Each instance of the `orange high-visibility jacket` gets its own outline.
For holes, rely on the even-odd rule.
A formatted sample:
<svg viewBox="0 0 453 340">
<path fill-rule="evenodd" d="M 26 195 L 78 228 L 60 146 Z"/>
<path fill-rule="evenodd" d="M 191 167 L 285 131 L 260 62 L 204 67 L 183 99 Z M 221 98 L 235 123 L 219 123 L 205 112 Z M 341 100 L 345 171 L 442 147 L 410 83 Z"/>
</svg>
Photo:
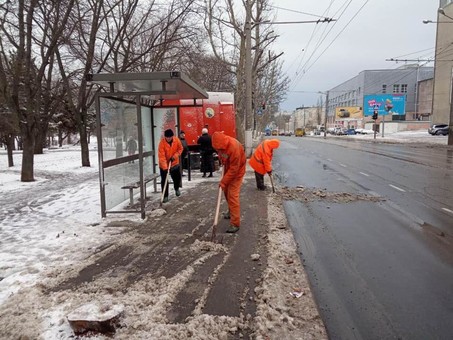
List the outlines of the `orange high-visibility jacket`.
<svg viewBox="0 0 453 340">
<path fill-rule="evenodd" d="M 246 167 L 246 158 L 243 146 L 241 145 L 239 141 L 232 137 L 228 136 L 221 132 L 215 132 L 212 136 L 212 143 L 213 147 L 217 150 L 219 156 L 225 168 L 223 177 L 221 181 L 222 185 L 227 186 L 235 179 L 241 178 L 245 175 Z"/>
<path fill-rule="evenodd" d="M 162 138 L 159 144 L 158 149 L 159 167 L 164 170 L 167 170 L 170 160 L 173 156 L 172 167 L 179 164 L 179 157 L 183 151 L 183 147 L 181 142 L 178 137 L 173 137 L 173 141 L 171 145 L 167 142 L 165 138 Z"/>
<path fill-rule="evenodd" d="M 250 166 L 259 174 L 264 175 L 272 170 L 272 166 L 273 150 L 280 146 L 280 141 L 277 139 L 270 139 L 268 140 L 264 140 L 256 149 L 249 161 Z"/>
</svg>

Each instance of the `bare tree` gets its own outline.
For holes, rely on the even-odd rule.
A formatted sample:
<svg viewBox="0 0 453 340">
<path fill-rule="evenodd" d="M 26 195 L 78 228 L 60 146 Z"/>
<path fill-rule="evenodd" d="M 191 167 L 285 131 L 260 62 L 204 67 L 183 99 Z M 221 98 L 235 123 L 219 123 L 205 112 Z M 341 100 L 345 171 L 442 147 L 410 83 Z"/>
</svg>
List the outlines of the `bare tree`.
<svg viewBox="0 0 453 340">
<path fill-rule="evenodd" d="M 0 6 L 0 28 L 2 35 L 0 57 L 0 81 L 3 85 L 2 92 L 7 107 L 17 118 L 19 122 L 20 133 L 23 144 L 23 155 L 21 175 L 21 181 L 34 181 L 33 161 L 37 131 L 39 130 L 40 111 L 42 107 L 45 74 L 48 69 L 50 61 L 55 52 L 58 43 L 62 36 L 75 0 L 57 1 L 19 0 L 15 2 L 6 2 Z"/>
<path fill-rule="evenodd" d="M 205 28 L 208 33 L 213 54 L 220 62 L 225 64 L 235 75 L 236 86 L 235 97 L 237 112 L 238 139 L 244 142 L 245 120 L 245 81 L 246 77 L 245 70 L 245 60 L 246 46 L 245 42 L 246 32 L 245 12 L 246 8 L 245 0 L 243 0 L 241 6 L 232 0 L 206 0 L 206 8 Z M 262 100 L 263 93 L 285 90 L 285 81 L 274 81 L 282 76 L 276 72 L 282 72 L 280 67 L 272 69 L 275 73 L 265 71 L 276 62 L 278 57 L 282 54 L 275 54 L 270 47 L 277 37 L 268 26 L 259 24 L 267 20 L 270 14 L 268 0 L 249 0 L 252 7 L 254 9 L 251 20 L 254 27 L 251 32 L 253 41 L 252 46 L 253 55 L 252 78 L 254 96 L 253 101 L 255 105 Z M 261 86 L 262 78 L 271 74 L 276 77 L 271 81 L 267 81 L 267 85 L 276 86 L 274 90 L 270 89 L 264 90 Z M 280 95 L 272 97 L 271 101 L 281 99 Z M 274 108 L 269 105 L 269 109 Z"/>
<path fill-rule="evenodd" d="M 89 124 L 92 119 L 92 114 L 89 109 L 94 101 L 94 94 L 100 89 L 87 82 L 87 75 L 94 73 L 107 72 L 145 72 L 177 68 L 178 64 L 185 54 L 184 44 L 191 40 L 196 40 L 196 34 L 190 21 L 191 8 L 195 1 L 173 0 L 165 6 L 151 2 L 135 0 L 87 0 L 78 2 L 70 27 L 73 31 L 65 45 L 61 47 L 57 54 L 61 74 L 67 88 L 69 110 L 75 113 L 79 133 L 82 152 L 82 166 L 90 166 L 88 146 Z M 78 67 L 67 67 L 70 61 Z"/>
</svg>

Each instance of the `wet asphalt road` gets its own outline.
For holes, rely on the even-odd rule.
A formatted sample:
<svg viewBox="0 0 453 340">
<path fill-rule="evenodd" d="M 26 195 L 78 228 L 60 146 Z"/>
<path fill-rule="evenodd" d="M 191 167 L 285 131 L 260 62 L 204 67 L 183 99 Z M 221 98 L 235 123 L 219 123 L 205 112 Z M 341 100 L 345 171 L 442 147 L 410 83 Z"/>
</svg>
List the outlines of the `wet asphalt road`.
<svg viewBox="0 0 453 340">
<path fill-rule="evenodd" d="M 363 193 L 382 197 L 381 202 L 361 201 L 349 203 L 329 202 L 321 200 L 313 202 L 285 201 L 284 206 L 321 313 L 331 339 L 453 339 L 453 150 L 440 146 L 413 146 L 401 144 L 383 144 L 316 138 L 285 137 L 274 155 L 274 171 L 282 186 L 302 186 L 336 192 Z"/>
</svg>

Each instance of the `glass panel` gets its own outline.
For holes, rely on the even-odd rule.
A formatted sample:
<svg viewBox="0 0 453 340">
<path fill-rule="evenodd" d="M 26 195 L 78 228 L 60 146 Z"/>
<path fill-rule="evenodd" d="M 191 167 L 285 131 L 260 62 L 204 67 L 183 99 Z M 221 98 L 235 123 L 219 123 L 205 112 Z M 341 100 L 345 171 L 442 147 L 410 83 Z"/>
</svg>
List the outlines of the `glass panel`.
<svg viewBox="0 0 453 340">
<path fill-rule="evenodd" d="M 153 132 L 152 126 L 151 115 L 151 108 L 142 106 L 141 109 L 142 133 L 143 139 L 143 153 L 145 153 L 153 150 L 153 136 L 152 132 Z M 153 165 L 153 156 L 148 156 L 143 158 L 143 173 L 145 178 L 150 175 L 155 173 Z M 157 143 L 155 147 L 155 154 L 157 158 Z"/>
<path fill-rule="evenodd" d="M 126 186 L 139 182 L 139 164 L 138 159 L 132 160 L 127 158 L 130 149 L 128 141 L 132 140 L 137 142 L 138 137 L 137 124 L 137 108 L 135 104 L 109 98 L 100 97 L 100 106 L 102 137 L 103 162 L 105 191 L 106 210 L 125 210 L 117 205 L 126 205 L 129 200 L 129 190 Z M 106 164 L 105 161 L 115 160 L 119 163 L 114 165 Z M 137 188 L 133 189 L 133 195 L 139 195 L 139 184 Z M 135 154 L 139 150 L 135 150 Z"/>
</svg>

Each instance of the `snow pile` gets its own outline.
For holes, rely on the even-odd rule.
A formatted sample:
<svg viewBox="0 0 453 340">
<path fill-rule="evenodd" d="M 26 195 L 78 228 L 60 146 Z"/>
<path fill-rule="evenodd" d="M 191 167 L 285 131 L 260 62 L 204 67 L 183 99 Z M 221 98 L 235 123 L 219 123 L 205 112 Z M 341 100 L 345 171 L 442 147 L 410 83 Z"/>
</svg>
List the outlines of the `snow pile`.
<svg viewBox="0 0 453 340">
<path fill-rule="evenodd" d="M 327 339 L 327 335 L 310 290 L 306 274 L 301 270 L 302 266 L 291 231 L 286 226 L 287 222 L 282 206 L 282 202 L 278 195 L 270 195 L 268 206 L 268 219 L 270 227 L 268 238 L 268 266 L 263 275 L 262 286 L 257 288 L 255 292 L 258 298 L 257 314 L 255 319 L 256 327 L 255 337 L 260 340 L 273 339 Z M 293 295 L 300 296 L 299 299 Z M 291 294 L 295 292 L 300 294 Z"/>
</svg>

